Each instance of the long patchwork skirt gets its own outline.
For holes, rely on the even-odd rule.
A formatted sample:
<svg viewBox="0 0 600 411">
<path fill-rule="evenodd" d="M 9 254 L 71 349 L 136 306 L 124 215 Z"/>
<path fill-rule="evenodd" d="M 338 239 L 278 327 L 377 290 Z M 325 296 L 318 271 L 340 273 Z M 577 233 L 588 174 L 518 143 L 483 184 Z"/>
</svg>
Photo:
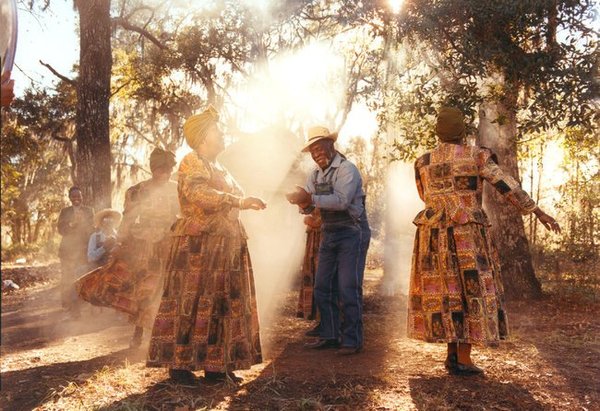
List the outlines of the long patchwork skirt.
<svg viewBox="0 0 600 411">
<path fill-rule="evenodd" d="M 252 267 L 246 241 L 242 236 L 232 237 L 204 233 L 198 236 L 183 236 L 173 237 L 164 289 L 158 313 L 154 323 L 147 361 L 148 367 L 167 367 L 173 369 L 200 370 L 223 372 L 249 368 L 253 365 L 262 362 L 258 316 Z"/>
<path fill-rule="evenodd" d="M 317 318 L 317 308 L 314 299 L 314 288 L 315 276 L 317 268 L 319 248 L 321 239 L 321 229 L 310 228 L 307 232 L 307 237 L 304 258 L 301 273 L 301 279 L 297 313 L 297 317 L 312 320 Z"/>
<path fill-rule="evenodd" d="M 497 345 L 498 341 L 508 336 L 507 319 L 503 304 L 503 289 L 497 252 L 491 241 L 487 227 L 474 223 L 447 227 L 440 225 L 418 225 L 414 246 L 409 294 L 408 327 L 408 336 L 422 341 L 448 343 L 453 342 L 491 345 Z"/>
<path fill-rule="evenodd" d="M 111 260 L 106 264 L 88 273 L 77 281 L 78 292 L 81 298 L 95 305 L 109 307 L 129 314 L 131 323 L 141 327 L 148 328 L 152 327 L 162 292 L 163 275 L 166 259 L 168 253 L 169 237 L 155 243 L 143 240 L 127 241 L 117 257 Z"/>
</svg>

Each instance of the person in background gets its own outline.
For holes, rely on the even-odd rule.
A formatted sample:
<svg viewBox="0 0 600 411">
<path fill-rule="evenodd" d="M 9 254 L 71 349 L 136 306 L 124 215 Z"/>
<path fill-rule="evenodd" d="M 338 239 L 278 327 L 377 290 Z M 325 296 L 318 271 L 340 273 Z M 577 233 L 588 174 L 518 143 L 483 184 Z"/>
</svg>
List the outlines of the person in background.
<svg viewBox="0 0 600 411">
<path fill-rule="evenodd" d="M 321 219 L 317 209 L 312 214 L 304 217 L 304 222 L 306 226 L 306 234 L 307 232 L 305 251 L 301 272 L 300 290 L 297 311 L 297 317 L 312 320 L 318 319 L 318 312 L 316 303 L 314 297 L 314 292 L 315 276 L 318 264 L 318 252 L 321 240 Z M 310 336 L 319 336 L 319 324 L 316 327 L 308 331 L 305 335 Z"/>
<path fill-rule="evenodd" d="M 110 307 L 129 314 L 129 320 L 135 327 L 130 343 L 130 349 L 141 346 L 144 330 L 152 327 L 162 291 L 166 259 L 168 255 L 170 243 L 170 228 L 176 219 L 179 209 L 176 183 L 169 181 L 176 162 L 174 153 L 156 147 L 149 156 L 151 178 L 132 186 L 126 191 L 123 218 L 118 231 L 117 242 L 110 263 L 87 274 L 78 281 L 79 296 L 94 305 Z"/>
<path fill-rule="evenodd" d="M 126 193 L 124 208 L 124 218 L 119 230 L 120 254 L 127 263 L 132 276 L 131 298 L 136 304 L 135 314 L 130 317 L 130 321 L 136 325 L 130 346 L 135 348 L 141 344 L 144 329 L 151 329 L 159 305 L 163 287 L 165 266 L 171 240 L 170 229 L 177 218 L 179 208 L 176 183 L 170 181 L 176 162 L 174 153 L 157 147 L 152 151 L 149 161 L 152 177 L 129 188 Z"/>
<path fill-rule="evenodd" d="M 496 345 L 509 334 L 498 255 L 489 231 L 490 224 L 482 206 L 482 192 L 484 180 L 488 182 L 524 214 L 534 213 L 546 228 L 557 232 L 561 229 L 554 219 L 543 212 L 512 177 L 503 172 L 494 153 L 485 147 L 465 145 L 465 126 L 463 113 L 455 107 L 442 107 L 438 113 L 436 129 L 440 142 L 436 148 L 420 157 L 415 161 L 415 175 L 418 192 L 426 208 L 417 215 L 413 222 L 417 227 L 410 280 L 408 318 L 408 336 L 427 342 L 447 343 L 446 369 L 452 374 L 482 374 L 482 370 L 473 364 L 470 354 L 472 344 Z"/>
<path fill-rule="evenodd" d="M 92 208 L 83 205 L 83 197 L 81 191 L 78 187 L 74 186 L 69 189 L 68 195 L 72 205 L 61 210 L 57 224 L 58 231 L 62 238 L 60 244 L 58 253 L 61 263 L 61 280 L 60 282 L 62 306 L 69 311 L 74 318 L 80 317 L 80 305 L 75 293 L 74 283 L 77 270 L 87 263 L 87 247 L 90 235 L 93 230 L 94 224 L 94 213 Z"/>
<path fill-rule="evenodd" d="M 95 226 L 96 230 L 89 237 L 87 252 L 87 256 L 88 266 L 86 272 L 88 271 L 107 264 L 111 252 L 117 244 L 117 233 L 116 229 L 121 219 L 121 213 L 112 209 L 105 209 L 96 213 L 94 217 Z"/>
</svg>

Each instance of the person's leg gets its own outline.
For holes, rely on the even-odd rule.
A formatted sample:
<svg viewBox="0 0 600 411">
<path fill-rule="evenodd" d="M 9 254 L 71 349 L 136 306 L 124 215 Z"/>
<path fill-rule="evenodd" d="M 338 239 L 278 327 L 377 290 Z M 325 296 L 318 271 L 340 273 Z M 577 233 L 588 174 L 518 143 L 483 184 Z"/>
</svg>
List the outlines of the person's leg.
<svg viewBox="0 0 600 411">
<path fill-rule="evenodd" d="M 142 341 L 143 333 L 144 328 L 136 324 L 132 338 L 129 344 L 130 348 L 136 348 L 140 346 Z"/>
<path fill-rule="evenodd" d="M 322 339 L 335 340 L 339 339 L 339 312 L 333 292 L 333 282 L 335 278 L 336 259 L 337 255 L 335 233 L 328 233 L 323 233 L 323 238 L 319 252 L 319 260 L 315 280 L 315 298 L 321 318 L 320 323 L 320 336 Z"/>
<path fill-rule="evenodd" d="M 473 363 L 470 354 L 471 356 L 471 344 L 464 343 L 458 345 L 457 356 L 458 354 L 458 361 L 460 364 L 467 365 L 473 365 Z"/>
<path fill-rule="evenodd" d="M 452 372 L 455 368 L 457 361 L 457 343 L 448 343 L 447 346 L 447 355 L 446 359 L 444 363 L 445 368 L 450 372 Z"/>
<path fill-rule="evenodd" d="M 459 343 L 457 349 L 457 354 L 458 360 L 454 367 L 454 371 L 460 374 L 465 374 L 469 375 L 478 374 L 482 374 L 483 370 L 478 367 L 474 365 L 471 359 L 471 349 L 472 345 L 467 343 Z"/>
<path fill-rule="evenodd" d="M 339 294 L 342 300 L 344 319 L 344 326 L 342 332 L 342 346 L 347 347 L 358 348 L 362 347 L 363 341 L 362 306 L 362 281 L 363 273 L 361 270 L 361 251 L 360 249 L 362 234 L 360 230 L 353 227 L 344 231 L 344 235 L 340 240 L 340 247 L 337 260 L 338 266 L 338 280 Z"/>
</svg>

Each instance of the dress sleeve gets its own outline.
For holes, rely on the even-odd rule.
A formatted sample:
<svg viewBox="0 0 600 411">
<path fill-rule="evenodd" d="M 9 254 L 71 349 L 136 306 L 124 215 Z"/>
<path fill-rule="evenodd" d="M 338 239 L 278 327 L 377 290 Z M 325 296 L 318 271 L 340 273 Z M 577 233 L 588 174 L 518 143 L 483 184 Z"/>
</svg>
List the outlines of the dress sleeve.
<svg viewBox="0 0 600 411">
<path fill-rule="evenodd" d="M 425 202 L 424 195 L 423 186 L 420 175 L 420 170 L 418 166 L 419 163 L 417 159 L 417 162 L 415 162 L 414 169 L 415 177 L 415 181 L 418 193 L 421 200 Z"/>
<path fill-rule="evenodd" d="M 136 200 L 136 186 L 131 187 L 126 191 L 123 210 L 123 216 L 118 232 L 118 237 L 120 241 L 124 239 L 129 235 L 131 230 L 131 226 L 139 213 L 138 208 L 138 203 Z"/>
<path fill-rule="evenodd" d="M 481 148 L 477 157 L 479 172 L 480 176 L 487 181 L 508 201 L 520 210 L 522 214 L 528 214 L 535 210 L 537 206 L 535 202 L 521 187 L 518 181 L 506 173 L 499 167 L 496 155 L 490 150 L 486 148 Z"/>
<path fill-rule="evenodd" d="M 241 198 L 243 197 L 221 191 L 211 186 L 212 172 L 207 164 L 193 153 L 184 158 L 179 169 L 181 194 L 190 202 L 195 204 L 200 207 L 209 211 L 215 211 L 220 209 L 224 206 L 235 207 L 239 207 Z"/>
</svg>

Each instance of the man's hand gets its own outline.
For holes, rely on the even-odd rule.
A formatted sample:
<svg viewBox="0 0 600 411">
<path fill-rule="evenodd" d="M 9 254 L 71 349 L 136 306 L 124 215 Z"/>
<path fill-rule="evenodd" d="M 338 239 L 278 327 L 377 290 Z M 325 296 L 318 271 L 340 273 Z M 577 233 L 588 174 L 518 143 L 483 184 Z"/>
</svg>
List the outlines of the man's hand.
<svg viewBox="0 0 600 411">
<path fill-rule="evenodd" d="M 557 221 L 552 217 L 543 212 L 539 207 L 534 210 L 534 212 L 539 221 L 543 224 L 545 228 L 551 231 L 558 233 L 562 232 L 561 231 L 560 227 Z"/>
<path fill-rule="evenodd" d="M 240 203 L 240 209 L 244 210 L 247 209 L 258 210 L 262 210 L 266 208 L 266 204 L 262 199 L 254 197 L 247 197 L 243 199 L 242 199 Z"/>
<path fill-rule="evenodd" d="M 311 205 L 312 201 L 311 195 L 303 188 L 299 186 L 296 186 L 296 191 L 286 194 L 286 198 L 291 204 L 295 204 L 304 209 Z"/>
</svg>

